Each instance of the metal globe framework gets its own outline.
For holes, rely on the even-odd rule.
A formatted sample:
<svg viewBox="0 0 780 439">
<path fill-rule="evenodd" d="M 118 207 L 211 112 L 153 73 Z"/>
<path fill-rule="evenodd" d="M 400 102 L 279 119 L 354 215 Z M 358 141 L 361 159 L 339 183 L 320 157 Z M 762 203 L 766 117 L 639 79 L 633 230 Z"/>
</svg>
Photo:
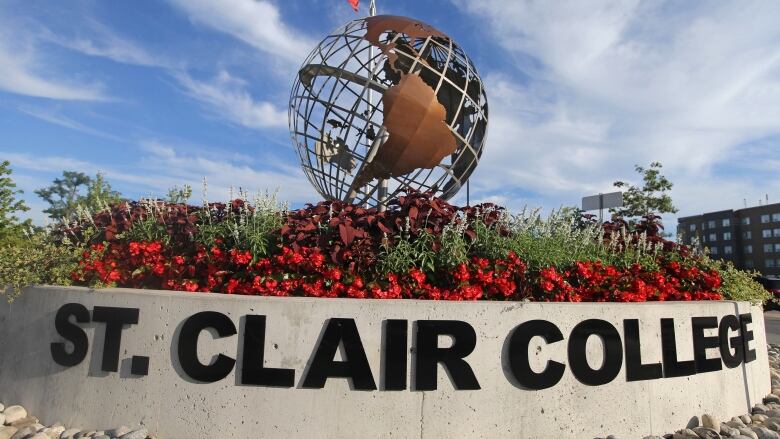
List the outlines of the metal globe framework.
<svg viewBox="0 0 780 439">
<path fill-rule="evenodd" d="M 433 192 L 446 200 L 454 196 L 476 168 L 485 143 L 488 119 L 487 97 L 477 70 L 461 48 L 448 37 L 423 23 L 403 17 L 380 16 L 354 20 L 328 35 L 309 55 L 298 72 L 292 90 L 289 107 L 289 120 L 291 135 L 307 178 L 324 198 L 372 206 L 380 206 L 404 188 Z M 409 124 L 393 131 L 384 126 L 386 101 L 385 92 L 399 84 L 399 78 L 416 74 L 431 89 L 446 113 L 442 122 L 453 139 L 442 136 L 435 138 L 419 132 L 430 126 Z M 402 141 L 407 137 L 427 140 L 409 146 L 423 150 L 436 147 L 435 143 L 450 142 L 454 149 L 435 164 L 414 169 L 401 175 L 390 175 L 386 171 L 381 178 L 369 173 L 378 153 L 391 135 Z M 372 19 L 380 19 L 398 29 L 383 29 L 377 40 L 379 47 L 366 38 Z M 417 96 L 402 96 L 413 101 Z"/>
</svg>

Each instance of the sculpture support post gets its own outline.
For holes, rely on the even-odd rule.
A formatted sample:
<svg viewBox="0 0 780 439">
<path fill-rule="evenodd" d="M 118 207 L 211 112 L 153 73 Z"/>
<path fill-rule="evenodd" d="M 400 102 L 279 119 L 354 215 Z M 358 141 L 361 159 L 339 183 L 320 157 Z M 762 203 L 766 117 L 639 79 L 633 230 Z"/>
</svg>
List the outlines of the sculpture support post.
<svg viewBox="0 0 780 439">
<path fill-rule="evenodd" d="M 378 194 L 377 198 L 379 203 L 379 210 L 382 211 L 386 210 L 386 205 L 388 194 L 388 183 L 389 183 L 387 179 L 381 179 L 378 183 Z M 376 16 L 376 5 L 375 0 L 371 0 L 369 7 L 369 16 Z M 373 55 L 373 46 L 369 48 L 370 52 L 371 62 L 371 66 L 372 76 L 375 68 L 375 63 Z M 369 101 L 371 101 L 371 90 L 369 90 Z"/>
</svg>

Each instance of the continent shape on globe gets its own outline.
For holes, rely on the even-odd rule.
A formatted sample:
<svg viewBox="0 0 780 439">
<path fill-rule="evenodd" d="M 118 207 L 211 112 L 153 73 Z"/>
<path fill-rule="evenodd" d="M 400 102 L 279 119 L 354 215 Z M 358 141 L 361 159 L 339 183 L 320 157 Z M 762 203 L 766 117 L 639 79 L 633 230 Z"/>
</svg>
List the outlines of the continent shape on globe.
<svg viewBox="0 0 780 439">
<path fill-rule="evenodd" d="M 412 41 L 432 37 L 448 39 L 448 37 L 434 28 L 415 20 L 397 16 L 375 16 L 366 19 L 367 25 L 366 40 L 383 52 L 387 58 L 387 66 L 399 76 L 398 83 L 391 86 L 383 93 L 382 100 L 384 106 L 383 125 L 389 134 L 389 138 L 379 149 L 372 162 L 366 167 L 358 178 L 361 184 L 371 180 L 403 175 L 420 168 L 432 168 L 439 164 L 443 158 L 455 152 L 457 143 L 446 123 L 447 116 L 445 107 L 439 102 L 434 89 L 417 74 L 413 72 L 408 72 L 398 66 L 398 57 L 395 51 L 399 49 L 395 43 L 384 44 L 379 40 L 382 34 L 389 31 L 404 34 Z M 416 57 L 420 56 L 411 45 L 405 45 L 404 50 L 411 51 Z"/>
</svg>

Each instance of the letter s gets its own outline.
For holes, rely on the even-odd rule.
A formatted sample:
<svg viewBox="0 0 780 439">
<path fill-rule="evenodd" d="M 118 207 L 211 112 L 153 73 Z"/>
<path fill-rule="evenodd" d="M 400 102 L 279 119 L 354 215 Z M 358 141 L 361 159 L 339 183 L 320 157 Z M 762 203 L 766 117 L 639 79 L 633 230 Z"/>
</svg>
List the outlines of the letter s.
<svg viewBox="0 0 780 439">
<path fill-rule="evenodd" d="M 80 327 L 70 321 L 70 317 L 74 316 L 76 323 L 88 323 L 90 320 L 90 314 L 87 308 L 81 304 L 75 303 L 69 303 L 62 306 L 58 311 L 55 318 L 55 327 L 59 335 L 74 345 L 73 351 L 69 354 L 66 350 L 64 342 L 57 342 L 51 343 L 51 351 L 52 357 L 57 364 L 67 367 L 71 367 L 77 365 L 83 361 L 87 354 L 89 343 L 88 337 L 85 331 Z"/>
</svg>

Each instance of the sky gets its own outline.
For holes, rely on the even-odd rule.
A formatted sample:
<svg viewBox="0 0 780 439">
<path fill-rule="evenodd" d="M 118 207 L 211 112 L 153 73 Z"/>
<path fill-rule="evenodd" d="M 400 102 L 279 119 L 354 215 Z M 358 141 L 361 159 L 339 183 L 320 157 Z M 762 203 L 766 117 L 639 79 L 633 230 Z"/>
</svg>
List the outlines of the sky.
<svg viewBox="0 0 780 439">
<path fill-rule="evenodd" d="M 664 216 L 664 223 L 673 231 L 677 216 L 757 205 L 759 200 L 780 201 L 780 1 L 687 1 L 377 0 L 379 14 L 406 15 L 427 22 L 452 37 L 473 60 L 485 84 L 491 113 L 483 157 L 471 179 L 471 201 L 494 201 L 516 211 L 524 206 L 550 208 L 579 204 L 582 196 L 612 191 L 615 180 L 639 182 L 633 165 L 662 161 L 664 174 L 675 184 L 671 195 L 680 213 Z M 68 170 L 105 174 L 107 180 L 126 197 L 164 196 L 173 185 L 191 184 L 199 201 L 205 177 L 208 200 L 227 200 L 232 186 L 249 192 L 271 190 L 294 207 L 321 199 L 302 173 L 288 131 L 287 106 L 295 73 L 309 52 L 329 32 L 348 21 L 367 15 L 368 0 L 362 0 L 359 12 L 353 12 L 346 0 L 172 0 L 149 2 L 3 0 L 0 11 L 0 160 L 10 160 L 16 181 L 36 223 L 45 222 L 44 204 L 33 192 Z M 465 189 L 451 201 L 465 203 Z"/>
</svg>

